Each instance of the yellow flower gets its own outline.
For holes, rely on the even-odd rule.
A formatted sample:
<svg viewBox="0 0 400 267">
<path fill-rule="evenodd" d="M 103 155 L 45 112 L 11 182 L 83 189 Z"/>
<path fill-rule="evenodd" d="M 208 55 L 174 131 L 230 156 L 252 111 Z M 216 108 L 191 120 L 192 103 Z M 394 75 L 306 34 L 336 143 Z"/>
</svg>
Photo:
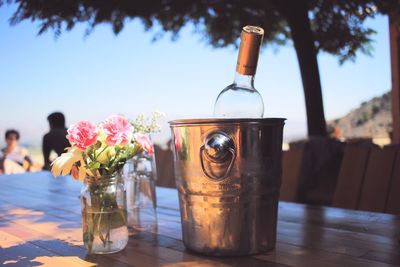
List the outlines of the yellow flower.
<svg viewBox="0 0 400 267">
<path fill-rule="evenodd" d="M 115 156 L 116 152 L 114 146 L 110 146 L 105 148 L 103 147 L 100 148 L 95 152 L 99 153 L 96 159 L 96 161 L 100 162 L 102 164 L 108 164 L 111 159 Z M 103 150 L 104 148 L 104 152 Z"/>
<path fill-rule="evenodd" d="M 98 127 L 100 128 L 99 130 L 99 134 L 97 140 L 98 140 L 103 144 L 107 143 L 106 142 L 106 139 L 107 137 L 103 129 L 101 128 L 103 127 Z"/>
<path fill-rule="evenodd" d="M 81 164 L 81 167 L 79 167 L 79 171 L 78 176 L 79 180 L 82 181 L 85 179 L 86 175 L 86 166 L 85 168 L 83 159 L 80 160 Z"/>
<path fill-rule="evenodd" d="M 86 167 L 77 167 L 77 165 L 73 164 L 71 170 L 71 174 L 73 178 L 78 180 L 82 182 L 84 182 L 84 180 L 86 176 L 87 172 Z M 81 166 L 84 166 L 84 163 L 82 159 L 80 162 Z M 94 175 L 90 174 L 88 175 L 92 175 L 92 176 Z M 90 170 L 89 172 L 91 173 Z"/>
<path fill-rule="evenodd" d="M 60 175 L 64 176 L 70 173 L 72 168 L 73 164 L 79 161 L 81 161 L 81 165 L 83 162 L 82 153 L 83 152 L 78 149 L 74 148 L 70 148 L 67 152 L 60 155 L 57 159 L 52 162 L 52 167 L 51 171 L 54 176 L 60 176 Z M 85 166 L 81 166 L 82 169 Z"/>
</svg>

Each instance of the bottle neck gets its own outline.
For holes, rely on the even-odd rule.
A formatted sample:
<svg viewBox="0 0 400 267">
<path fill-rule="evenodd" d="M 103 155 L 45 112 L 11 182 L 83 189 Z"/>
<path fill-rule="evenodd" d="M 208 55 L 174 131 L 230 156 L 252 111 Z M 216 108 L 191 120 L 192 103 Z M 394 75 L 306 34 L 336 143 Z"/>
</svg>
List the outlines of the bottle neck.
<svg viewBox="0 0 400 267">
<path fill-rule="evenodd" d="M 237 86 L 250 89 L 254 89 L 254 79 L 255 75 L 248 75 L 240 74 L 240 73 L 236 71 L 235 73 L 234 80 L 234 84 Z"/>
</svg>

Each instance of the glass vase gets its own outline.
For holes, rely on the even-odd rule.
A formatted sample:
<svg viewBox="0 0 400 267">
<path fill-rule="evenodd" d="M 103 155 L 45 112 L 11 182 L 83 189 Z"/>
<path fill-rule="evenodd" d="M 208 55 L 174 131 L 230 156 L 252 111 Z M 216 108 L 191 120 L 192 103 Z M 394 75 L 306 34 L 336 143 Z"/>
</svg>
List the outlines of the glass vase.
<svg viewBox="0 0 400 267">
<path fill-rule="evenodd" d="M 128 161 L 124 178 L 126 186 L 127 198 L 128 226 L 138 231 L 157 231 L 156 195 L 156 189 L 155 191 L 156 180 L 154 158 L 146 153 L 142 153 Z"/>
<path fill-rule="evenodd" d="M 126 198 L 122 176 L 118 173 L 110 176 L 94 177 L 86 177 L 84 185 L 81 191 L 82 225 L 84 245 L 89 254 L 105 254 L 117 252 L 125 248 L 128 241 Z"/>
</svg>

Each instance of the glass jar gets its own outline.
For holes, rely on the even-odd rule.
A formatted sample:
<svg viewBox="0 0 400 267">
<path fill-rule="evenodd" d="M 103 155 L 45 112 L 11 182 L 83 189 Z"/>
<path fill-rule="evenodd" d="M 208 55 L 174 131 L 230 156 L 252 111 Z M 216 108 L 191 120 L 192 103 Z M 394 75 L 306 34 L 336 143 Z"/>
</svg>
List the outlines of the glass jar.
<svg viewBox="0 0 400 267">
<path fill-rule="evenodd" d="M 155 189 L 156 179 L 154 163 L 154 158 L 150 155 L 146 153 L 142 153 L 127 161 L 126 165 L 127 165 L 124 178 L 126 186 L 127 196 L 128 226 L 139 231 L 157 231 L 156 197 L 156 191 Z"/>
<path fill-rule="evenodd" d="M 117 252 L 125 248 L 128 241 L 126 198 L 122 176 L 118 173 L 110 176 L 94 177 L 86 177 L 81 193 L 82 223 L 84 245 L 89 254 L 105 254 Z"/>
</svg>

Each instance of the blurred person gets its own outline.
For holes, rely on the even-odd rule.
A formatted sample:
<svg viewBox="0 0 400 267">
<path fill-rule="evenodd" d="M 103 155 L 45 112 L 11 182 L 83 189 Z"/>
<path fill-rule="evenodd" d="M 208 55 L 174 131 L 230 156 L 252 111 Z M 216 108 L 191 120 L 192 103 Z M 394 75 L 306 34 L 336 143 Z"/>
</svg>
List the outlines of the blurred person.
<svg viewBox="0 0 400 267">
<path fill-rule="evenodd" d="M 4 174 L 21 173 L 29 171 L 32 165 L 32 161 L 29 155 L 28 150 L 19 146 L 18 143 L 20 136 L 19 131 L 12 129 L 8 130 L 5 132 L 6 147 L 0 150 L 0 173 Z"/>
<path fill-rule="evenodd" d="M 70 146 L 69 142 L 66 137 L 67 133 L 67 129 L 65 125 L 65 118 L 62 112 L 55 112 L 50 114 L 47 118 L 50 127 L 50 131 L 44 135 L 42 145 L 42 150 L 44 158 L 44 163 L 43 170 L 49 170 L 51 162 L 50 155 L 51 151 L 54 151 L 59 157 L 64 151 L 65 153 L 65 148 Z"/>
</svg>

